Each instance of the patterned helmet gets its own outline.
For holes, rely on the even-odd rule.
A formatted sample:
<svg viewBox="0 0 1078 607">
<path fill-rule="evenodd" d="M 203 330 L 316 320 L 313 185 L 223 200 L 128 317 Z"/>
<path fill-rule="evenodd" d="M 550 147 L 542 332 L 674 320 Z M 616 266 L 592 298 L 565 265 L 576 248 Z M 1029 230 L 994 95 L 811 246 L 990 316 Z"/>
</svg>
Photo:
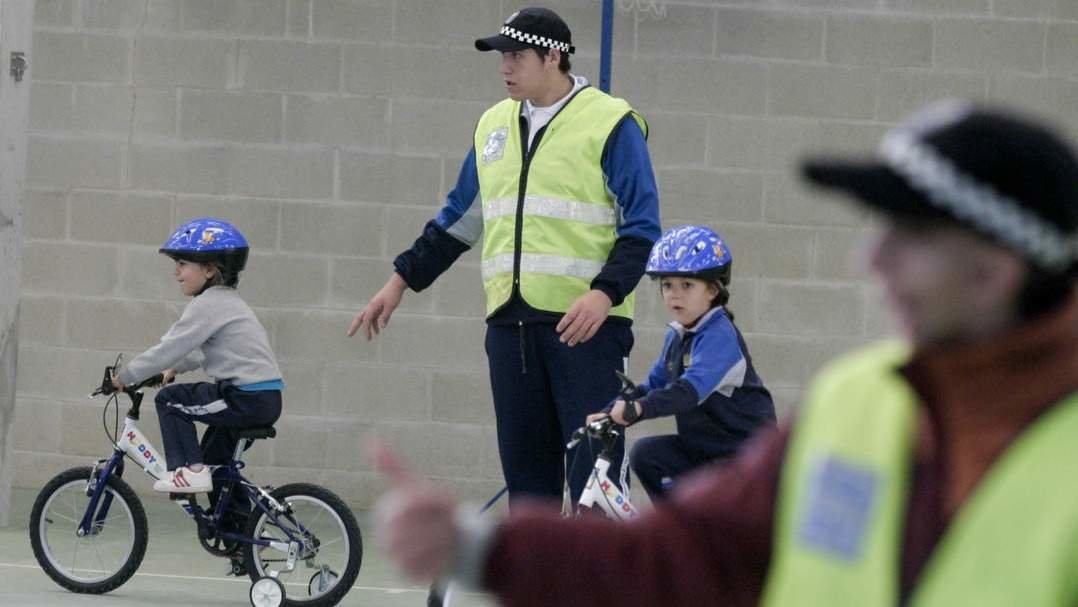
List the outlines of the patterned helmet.
<svg viewBox="0 0 1078 607">
<path fill-rule="evenodd" d="M 675 275 L 686 276 L 708 280 L 718 280 L 724 285 L 729 283 L 732 260 L 731 253 L 720 235 L 707 227 L 694 225 L 684 225 L 667 230 L 653 247 L 646 268 L 646 273 L 650 276 L 655 277 Z"/>
<path fill-rule="evenodd" d="M 238 273 L 244 269 L 249 251 L 249 245 L 242 233 L 233 225 L 225 221 L 210 217 L 203 217 L 191 221 L 179 227 L 166 241 L 158 251 L 174 259 L 218 264 L 227 285 L 234 286 L 238 279 Z"/>
</svg>

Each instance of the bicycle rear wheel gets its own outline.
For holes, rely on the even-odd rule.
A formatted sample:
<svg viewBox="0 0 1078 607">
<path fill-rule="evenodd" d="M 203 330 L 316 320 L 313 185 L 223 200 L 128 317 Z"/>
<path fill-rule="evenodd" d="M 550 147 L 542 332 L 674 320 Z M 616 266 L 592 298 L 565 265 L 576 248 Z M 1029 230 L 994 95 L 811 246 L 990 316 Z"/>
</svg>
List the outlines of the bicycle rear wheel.
<svg viewBox="0 0 1078 607">
<path fill-rule="evenodd" d="M 87 483 L 93 472 L 89 466 L 66 470 L 48 482 L 38 495 L 32 510 L 29 529 L 32 550 L 38 562 L 47 575 L 63 587 L 78 593 L 100 594 L 111 591 L 124 583 L 135 573 L 144 556 L 148 540 L 146 515 L 140 501 L 130 486 L 117 476 L 110 476 L 96 508 L 94 521 L 88 533 L 79 538 L 77 530 L 89 506 L 90 497 L 86 495 Z"/>
<path fill-rule="evenodd" d="M 249 575 L 254 580 L 273 574 L 287 589 L 283 605 L 295 607 L 319 607 L 336 605 L 351 588 L 358 574 L 362 559 L 362 539 L 356 518 L 341 499 L 327 489 L 311 484 L 291 484 L 273 490 L 270 495 L 287 507 L 287 513 L 277 514 L 277 523 L 259 508 L 248 519 L 246 535 L 253 538 L 287 543 L 290 534 L 302 542 L 294 571 L 286 571 L 287 553 L 271 547 L 245 543 L 244 553 Z"/>
</svg>

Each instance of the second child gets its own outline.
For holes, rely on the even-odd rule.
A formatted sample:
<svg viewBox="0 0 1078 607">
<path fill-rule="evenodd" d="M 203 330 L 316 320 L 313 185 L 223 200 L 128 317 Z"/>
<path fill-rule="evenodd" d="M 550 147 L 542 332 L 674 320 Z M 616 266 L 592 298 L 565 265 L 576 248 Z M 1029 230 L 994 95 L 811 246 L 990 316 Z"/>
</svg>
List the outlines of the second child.
<svg viewBox="0 0 1078 607">
<path fill-rule="evenodd" d="M 668 230 L 653 247 L 645 272 L 659 282 L 663 300 L 672 320 L 661 352 L 645 382 L 639 385 L 632 408 L 619 398 L 601 412 L 589 416 L 589 422 L 608 414 L 619 424 L 629 425 L 639 420 L 675 415 L 678 434 L 647 437 L 637 440 L 630 454 L 630 465 L 653 500 L 662 498 L 676 478 L 706 463 L 731 457 L 762 426 L 775 423 L 773 400 L 754 368 L 746 344 L 727 307 L 732 257 L 720 235 L 705 226 L 685 225 Z"/>
</svg>

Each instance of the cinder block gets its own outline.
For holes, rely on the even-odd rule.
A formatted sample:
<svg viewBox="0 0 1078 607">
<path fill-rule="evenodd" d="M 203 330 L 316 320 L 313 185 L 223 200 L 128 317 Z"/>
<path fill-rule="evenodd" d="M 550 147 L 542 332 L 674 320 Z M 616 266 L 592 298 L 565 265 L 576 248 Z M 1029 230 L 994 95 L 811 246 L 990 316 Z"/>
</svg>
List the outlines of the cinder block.
<svg viewBox="0 0 1078 607">
<path fill-rule="evenodd" d="M 415 241 L 422 233 L 427 223 L 435 217 L 438 211 L 434 208 L 407 206 L 386 207 L 384 229 L 386 233 L 386 246 L 383 257 L 389 260 L 395 259 L 397 255 L 411 247 Z M 469 262 L 468 253 L 464 253 L 455 263 Z M 480 249 L 478 242 L 472 249 Z M 477 256 L 473 261 L 477 264 L 479 260 Z"/>
<path fill-rule="evenodd" d="M 649 127 L 648 147 L 654 167 L 681 167 L 705 164 L 707 158 L 708 131 L 706 127 L 706 120 L 698 116 L 687 116 L 682 114 L 655 111 L 645 117 Z"/>
<path fill-rule="evenodd" d="M 379 341 L 368 343 L 360 337 L 347 338 L 346 332 L 354 316 L 354 312 L 329 312 L 313 310 L 282 310 L 273 315 L 277 320 L 276 338 L 274 347 L 277 355 L 283 358 L 301 358 L 305 359 L 366 361 L 375 359 L 380 342 L 387 339 L 386 335 L 379 336 Z M 391 336 L 396 332 L 390 331 Z"/>
<path fill-rule="evenodd" d="M 15 450 L 43 452 L 56 452 L 60 450 L 60 435 L 56 430 L 61 424 L 63 406 L 43 399 L 25 398 L 17 398 L 15 406 L 12 435 L 14 439 L 13 447 Z"/>
<path fill-rule="evenodd" d="M 76 87 L 74 107 L 70 121 L 71 128 L 78 131 L 130 133 L 133 125 L 135 134 L 171 136 L 175 134 L 176 92 L 169 89 L 106 85 L 82 85 Z"/>
<path fill-rule="evenodd" d="M 178 319 L 179 311 L 187 300 L 182 294 L 174 277 L 174 262 L 158 252 L 159 245 L 151 247 L 123 247 L 120 253 L 120 269 L 118 296 L 139 299 L 169 299 Z M 162 244 L 168 236 L 167 233 L 159 236 Z"/>
<path fill-rule="evenodd" d="M 876 102 L 876 81 L 875 70 L 867 68 L 853 68 L 833 66 L 785 65 L 771 65 L 768 77 L 768 114 L 851 119 L 859 118 L 868 119 L 874 115 Z"/>
<path fill-rule="evenodd" d="M 1011 17 L 1041 19 L 1078 20 L 1078 5 L 1066 0 L 992 0 L 992 14 L 1001 17 Z"/>
<path fill-rule="evenodd" d="M 441 178 L 441 160 L 433 155 L 422 156 L 341 151 L 339 157 L 340 199 L 382 203 L 392 205 L 441 205 L 443 201 L 438 196 Z M 470 137 L 457 139 L 457 145 L 463 150 L 470 148 Z"/>
<path fill-rule="evenodd" d="M 434 304 L 434 312 L 441 315 L 470 317 L 481 319 L 485 317 L 485 304 L 486 300 L 480 267 L 476 264 L 459 261 L 439 278 L 432 287 Z"/>
<path fill-rule="evenodd" d="M 229 167 L 230 190 L 234 194 L 275 198 L 329 198 L 333 196 L 334 154 L 332 150 L 320 149 L 288 148 L 274 149 L 237 148 L 233 150 Z"/>
<path fill-rule="evenodd" d="M 432 477 L 471 477 L 481 464 L 483 452 L 483 427 L 466 424 L 433 424 L 388 423 L 376 425 L 374 432 L 389 443 L 412 456 L 412 462 L 417 472 Z M 423 450 L 408 449 L 416 444 L 428 447 Z"/>
<path fill-rule="evenodd" d="M 212 216 L 229 221 L 241 229 L 253 251 L 262 252 L 277 250 L 281 202 L 268 199 L 197 196 L 179 195 L 176 202 L 176 225 L 197 217 Z M 284 231 L 285 235 L 291 235 L 291 230 L 287 225 Z"/>
<path fill-rule="evenodd" d="M 475 126 L 479 118 L 490 104 L 474 102 L 460 102 L 431 99 L 401 99 L 392 101 L 391 108 L 390 137 L 393 150 L 399 152 L 446 152 L 458 154 L 472 145 Z"/>
<path fill-rule="evenodd" d="M 760 314 L 758 328 L 763 332 L 792 335 L 849 337 L 862 335 L 864 305 L 860 286 L 839 286 L 804 283 L 766 282 L 761 285 L 759 305 Z"/>
<path fill-rule="evenodd" d="M 283 411 L 289 415 L 308 416 L 317 416 L 323 414 L 322 400 L 322 388 L 325 365 L 321 362 L 307 362 L 298 360 L 284 359 L 278 357 L 278 365 L 281 370 L 285 386 L 283 402 Z"/>
<path fill-rule="evenodd" d="M 183 4 L 184 13 L 183 26 L 184 31 L 207 31 L 250 36 L 281 36 L 285 35 L 287 4 L 286 0 L 186 0 Z"/>
<path fill-rule="evenodd" d="M 984 74 L 965 72 L 933 72 L 901 70 L 888 70 L 880 73 L 877 118 L 893 122 L 898 122 L 927 104 L 941 99 L 952 97 L 981 101 L 986 100 L 988 77 Z"/>
<path fill-rule="evenodd" d="M 450 100 L 477 101 L 489 104 L 508 95 L 500 72 L 500 53 L 477 53 L 472 44 L 476 36 L 467 38 L 467 48 L 423 47 L 395 47 L 391 53 L 380 54 L 378 58 L 390 61 L 398 74 L 410 74 L 409 78 L 391 78 L 389 82 L 390 94 L 395 98 L 406 97 L 426 98 L 431 96 L 431 91 L 438 91 L 438 98 Z"/>
<path fill-rule="evenodd" d="M 380 423 L 391 421 L 416 422 L 427 422 L 431 420 L 430 373 L 421 370 L 392 367 L 344 366 L 332 365 L 326 368 L 324 379 L 325 404 L 327 413 L 334 416 L 349 416 L 363 422 Z"/>
<path fill-rule="evenodd" d="M 344 46 L 342 53 L 342 77 L 344 92 L 372 96 L 379 95 L 389 95 L 396 84 L 397 55 L 404 51 L 401 47 L 376 44 L 351 44 Z"/>
<path fill-rule="evenodd" d="M 723 221 L 750 222 L 762 220 L 763 182 L 761 173 L 756 171 L 720 171 L 709 169 L 660 169 L 659 174 L 659 189 L 663 216 L 666 221 L 694 223 L 717 219 Z"/>
<path fill-rule="evenodd" d="M 738 9 L 717 9 L 716 51 L 721 55 L 744 55 L 757 57 L 811 61 L 820 59 L 823 51 L 824 17 L 807 13 L 766 10 Z"/>
<path fill-rule="evenodd" d="M 323 257 L 287 255 L 280 253 L 267 253 L 261 254 L 254 252 L 250 257 L 247 270 L 242 277 L 245 299 L 252 305 L 273 306 L 320 305 L 325 303 L 328 290 L 328 261 Z"/>
<path fill-rule="evenodd" d="M 69 84 L 38 82 L 31 82 L 29 128 L 31 132 L 50 131 L 61 131 L 70 129 L 74 98 L 74 86 Z"/>
<path fill-rule="evenodd" d="M 285 115 L 285 139 L 290 142 L 315 143 L 326 145 L 348 145 L 384 149 L 388 147 L 388 100 L 381 98 L 347 98 L 291 95 L 286 98 L 287 109 Z"/>
<path fill-rule="evenodd" d="M 239 42 L 239 67 L 242 86 L 249 89 L 284 91 L 336 91 L 340 89 L 341 51 L 340 45 L 286 41 L 244 40 Z"/>
<path fill-rule="evenodd" d="M 770 132 L 781 127 L 777 120 L 771 120 L 725 116 L 712 116 L 707 119 L 707 152 L 706 156 L 709 166 L 720 168 L 760 169 L 767 166 L 773 161 L 771 153 L 774 146 L 770 140 Z M 700 119 L 694 118 L 698 133 L 702 124 Z"/>
<path fill-rule="evenodd" d="M 234 73 L 237 41 L 223 39 L 142 37 L 135 48 L 133 78 L 136 84 L 157 84 L 171 86 L 193 86 L 213 88 L 224 88 L 235 80 Z"/>
<path fill-rule="evenodd" d="M 28 139 L 27 180 L 30 185 L 61 187 L 117 188 L 121 185 L 123 156 L 123 146 L 121 142 L 96 139 L 55 138 L 31 135 Z"/>
<path fill-rule="evenodd" d="M 780 424 L 784 424 L 797 415 L 801 407 L 804 396 L 804 386 L 783 386 L 770 389 L 775 406 L 776 414 Z"/>
<path fill-rule="evenodd" d="M 99 399 L 78 404 L 63 405 L 59 427 L 60 447 L 59 452 L 66 455 L 76 455 L 89 457 L 94 459 L 107 457 L 112 451 L 107 439 L 103 436 L 102 413 L 103 401 Z M 109 431 L 113 431 L 114 427 L 110 424 Z"/>
<path fill-rule="evenodd" d="M 105 245 L 91 245 L 41 241 L 26 241 L 23 246 L 22 287 L 27 293 L 44 294 L 48 293 L 94 295 L 110 294 L 117 284 L 119 255 L 117 247 Z"/>
<path fill-rule="evenodd" d="M 168 303 L 161 302 L 103 299 L 71 298 L 66 302 L 68 310 L 66 332 L 70 346 L 91 349 L 142 352 L 157 344 L 160 338 L 179 317 Z"/>
<path fill-rule="evenodd" d="M 67 219 L 68 207 L 67 196 L 63 191 L 36 189 L 27 188 L 24 192 L 21 208 L 23 220 L 23 235 L 28 238 L 55 239 L 65 239 L 67 231 Z"/>
<path fill-rule="evenodd" d="M 223 145 L 211 145 L 190 143 L 170 145 L 144 143 L 132 145 L 130 149 L 130 170 L 129 179 L 131 187 L 144 190 L 154 190 L 180 192 L 191 194 L 226 194 L 229 190 L 229 174 L 231 155 L 229 149 Z"/>
<path fill-rule="evenodd" d="M 394 270 L 392 264 L 387 260 L 379 260 L 344 258 L 334 258 L 332 262 L 332 273 L 330 305 L 351 311 L 354 315 L 359 312 L 384 284 Z M 407 291 L 396 311 L 405 312 L 431 312 L 430 297 L 417 297 L 416 293 Z"/>
<path fill-rule="evenodd" d="M 901 17 L 889 17 L 874 15 L 833 15 L 828 17 L 825 55 L 828 62 L 838 64 L 911 67 L 932 67 L 933 22 L 928 19 L 913 19 Z"/>
<path fill-rule="evenodd" d="M 64 331 L 65 319 L 64 299 L 59 296 L 38 296 L 24 293 L 20 298 L 18 326 L 20 344 L 31 344 L 60 346 L 65 344 L 66 338 Z"/>
<path fill-rule="evenodd" d="M 13 455 L 13 463 L 12 467 L 14 474 L 12 481 L 14 487 L 39 490 L 51 479 L 63 471 L 73 467 L 90 465 L 94 463 L 83 456 L 74 456 L 38 451 L 26 451 L 16 450 Z"/>
<path fill-rule="evenodd" d="M 884 0 L 882 4 L 887 10 L 918 15 L 986 15 L 990 14 L 990 0 Z"/>
<path fill-rule="evenodd" d="M 744 333 L 755 331 L 756 326 L 758 290 L 757 285 L 757 280 L 748 277 L 742 278 L 734 272 L 729 288 L 731 298 L 727 305 L 727 310 L 733 313 L 736 326 Z"/>
<path fill-rule="evenodd" d="M 481 443 L 483 448 L 482 455 L 482 464 L 479 470 L 483 478 L 492 479 L 499 485 L 494 490 L 489 493 L 488 497 L 482 499 L 484 502 L 495 494 L 499 489 L 505 485 L 503 471 L 501 467 L 500 456 L 498 449 L 497 436 L 497 432 L 495 427 L 491 425 L 482 426 L 482 434 Z"/>
<path fill-rule="evenodd" d="M 1049 73 L 1064 76 L 1073 76 L 1078 75 L 1078 23 L 1048 23 L 1046 58 L 1046 67 Z"/>
<path fill-rule="evenodd" d="M 389 42 L 393 28 L 393 0 L 372 0 L 361 2 L 349 0 L 322 0 L 312 3 L 311 21 L 314 39 L 331 39 L 354 40 L 368 42 Z"/>
<path fill-rule="evenodd" d="M 187 89 L 181 91 L 180 106 L 180 136 L 185 139 L 216 140 L 251 143 L 272 142 L 281 141 L 283 125 L 283 104 L 281 95 L 273 93 L 261 93 L 218 91 L 204 91 Z"/>
<path fill-rule="evenodd" d="M 616 96 L 625 99 L 647 119 L 651 112 L 658 110 L 674 110 L 663 103 L 666 98 L 657 85 L 660 77 L 669 67 L 671 60 L 665 57 L 635 56 L 629 51 L 612 55 L 611 78 L 612 90 Z M 635 27 L 634 23 L 630 28 Z"/>
<path fill-rule="evenodd" d="M 475 371 L 488 369 L 483 340 L 485 325 L 482 320 L 441 317 L 425 317 L 401 314 L 394 317 L 397 330 L 388 335 L 381 336 L 380 361 L 389 365 L 407 365 L 419 367 L 433 367 L 441 369 L 470 370 Z"/>
<path fill-rule="evenodd" d="M 287 467 L 319 468 L 325 465 L 327 445 L 326 440 L 327 421 L 320 417 L 283 415 L 274 425 L 278 432 L 277 436 L 273 441 L 273 465 Z"/>
<path fill-rule="evenodd" d="M 180 28 L 181 16 L 180 3 L 172 0 L 83 0 L 80 5 L 81 19 L 83 26 L 90 28 L 133 30 L 156 32 L 176 31 Z"/>
<path fill-rule="evenodd" d="M 670 58 L 660 63 L 657 77 L 649 86 L 658 88 L 656 104 L 664 110 L 716 114 L 760 115 L 764 113 L 767 90 L 767 65 L 756 62 L 689 58 Z"/>
<path fill-rule="evenodd" d="M 71 194 L 70 206 L 71 220 L 70 232 L 72 239 L 95 242 L 126 244 L 132 242 L 150 245 L 160 245 L 172 231 L 172 200 L 171 196 L 129 194 L 121 192 L 110 193 L 90 191 L 76 191 Z M 135 225 L 139 229 L 131 230 Z"/>
<path fill-rule="evenodd" d="M 31 76 L 34 80 L 47 80 L 87 82 L 99 81 L 106 82 L 126 82 L 130 72 L 127 38 L 121 36 L 101 35 L 69 32 L 48 32 L 38 31 L 33 38 L 33 48 L 31 56 L 34 60 Z"/>
<path fill-rule="evenodd" d="M 502 15 L 502 3 L 498 0 L 475 0 L 465 3 L 432 3 L 426 0 L 396 0 L 393 41 L 400 44 L 416 44 L 463 47 L 475 53 L 473 43 L 476 38 L 492 35 L 500 26 L 506 15 Z"/>
<path fill-rule="evenodd" d="M 444 373 L 433 373 L 431 387 L 431 417 L 434 422 L 465 423 L 483 425 L 493 425 L 495 421 L 489 374 L 485 372 L 461 373 L 462 372 Z"/>
<path fill-rule="evenodd" d="M 935 66 L 946 69 L 956 68 L 977 70 L 1039 72 L 1043 69 L 1044 45 L 1047 25 L 1043 22 L 1008 20 L 980 19 L 939 19 L 936 24 L 933 52 Z"/>
<path fill-rule="evenodd" d="M 359 420 L 351 416 L 326 418 L 326 434 L 322 440 L 326 443 L 326 460 L 324 466 L 327 470 L 338 472 L 343 470 L 353 472 L 371 469 L 366 450 L 368 440 L 374 438 L 372 431 L 372 424 Z M 342 490 L 352 484 L 336 483 L 337 490 Z"/>
<path fill-rule="evenodd" d="M 1073 108 L 1078 107 L 1078 81 L 1066 78 L 1052 77 L 1037 77 L 1015 74 L 999 74 L 993 77 L 991 95 L 994 101 L 1005 103 L 1054 121 L 1058 124 L 1073 129 L 1078 129 L 1078 119 Z"/>
<path fill-rule="evenodd" d="M 688 6 L 672 3 L 667 5 L 667 13 L 664 19 L 637 22 L 636 51 L 648 55 L 671 55 L 679 57 L 712 56 L 715 51 L 715 9 L 704 6 Z"/>
<path fill-rule="evenodd" d="M 282 204 L 282 225 L 287 226 L 288 236 L 281 241 L 281 250 L 322 254 L 378 256 L 383 251 L 384 225 L 383 207 L 349 204 L 295 203 L 286 202 Z"/>
<path fill-rule="evenodd" d="M 812 276 L 825 281 L 866 282 L 869 278 L 866 258 L 867 234 L 863 229 L 835 228 L 818 228 L 815 237 L 815 256 L 813 261 Z"/>
<path fill-rule="evenodd" d="M 557 12 L 563 18 L 570 28 L 577 51 L 572 56 L 573 72 L 582 74 L 590 72 L 577 71 L 582 59 L 598 55 L 601 38 L 602 15 L 601 6 L 577 0 L 547 0 L 541 4 Z M 614 14 L 612 47 L 615 53 L 632 53 L 635 42 L 635 16 L 616 10 Z M 485 37 L 493 34 L 510 12 L 526 6 L 528 2 L 503 3 L 504 14 L 499 14 L 493 22 L 486 23 L 485 28 L 477 37 Z"/>
<path fill-rule="evenodd" d="M 725 237 L 737 262 L 736 271 L 742 277 L 783 278 L 801 278 L 809 276 L 812 258 L 813 230 L 801 227 L 767 226 L 756 224 L 729 224 L 720 222 L 712 223 Z M 765 305 L 762 291 L 759 306 Z"/>
<path fill-rule="evenodd" d="M 75 0 L 36 0 L 34 7 L 34 23 L 35 27 L 49 26 L 54 27 L 69 27 L 73 25 L 74 8 L 76 3 Z"/>
<path fill-rule="evenodd" d="M 312 37 L 311 26 L 311 0 L 291 0 L 288 4 L 288 37 L 295 38 L 308 39 Z"/>
<path fill-rule="evenodd" d="M 765 191 L 764 216 L 767 224 L 842 226 L 858 226 L 863 224 L 865 213 L 862 208 L 836 194 L 830 194 L 814 189 L 792 170 L 785 172 L 768 172 L 765 176 Z"/>
</svg>

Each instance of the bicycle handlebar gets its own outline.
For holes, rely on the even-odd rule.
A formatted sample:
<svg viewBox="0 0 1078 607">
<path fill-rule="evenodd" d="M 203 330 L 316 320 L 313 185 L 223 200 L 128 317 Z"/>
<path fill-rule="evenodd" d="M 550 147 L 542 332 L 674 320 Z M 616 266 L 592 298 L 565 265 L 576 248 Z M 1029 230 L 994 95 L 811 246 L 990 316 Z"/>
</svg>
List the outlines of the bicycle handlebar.
<svg viewBox="0 0 1078 607">
<path fill-rule="evenodd" d="M 116 390 L 112 383 L 112 376 L 119 365 L 119 357 L 115 365 L 106 366 L 104 372 L 102 382 L 90 395 L 91 398 L 101 395 L 110 395 L 116 392 Z M 123 391 L 130 395 L 135 393 L 147 387 L 154 386 L 162 383 L 164 378 L 163 373 L 159 373 L 136 384 L 125 386 Z M 175 379 L 173 377 L 169 383 Z"/>
<path fill-rule="evenodd" d="M 618 426 L 611 417 L 607 416 L 579 428 L 572 434 L 570 442 L 566 445 L 566 449 L 571 449 L 587 436 L 604 441 L 615 438 L 620 434 Z"/>
</svg>

